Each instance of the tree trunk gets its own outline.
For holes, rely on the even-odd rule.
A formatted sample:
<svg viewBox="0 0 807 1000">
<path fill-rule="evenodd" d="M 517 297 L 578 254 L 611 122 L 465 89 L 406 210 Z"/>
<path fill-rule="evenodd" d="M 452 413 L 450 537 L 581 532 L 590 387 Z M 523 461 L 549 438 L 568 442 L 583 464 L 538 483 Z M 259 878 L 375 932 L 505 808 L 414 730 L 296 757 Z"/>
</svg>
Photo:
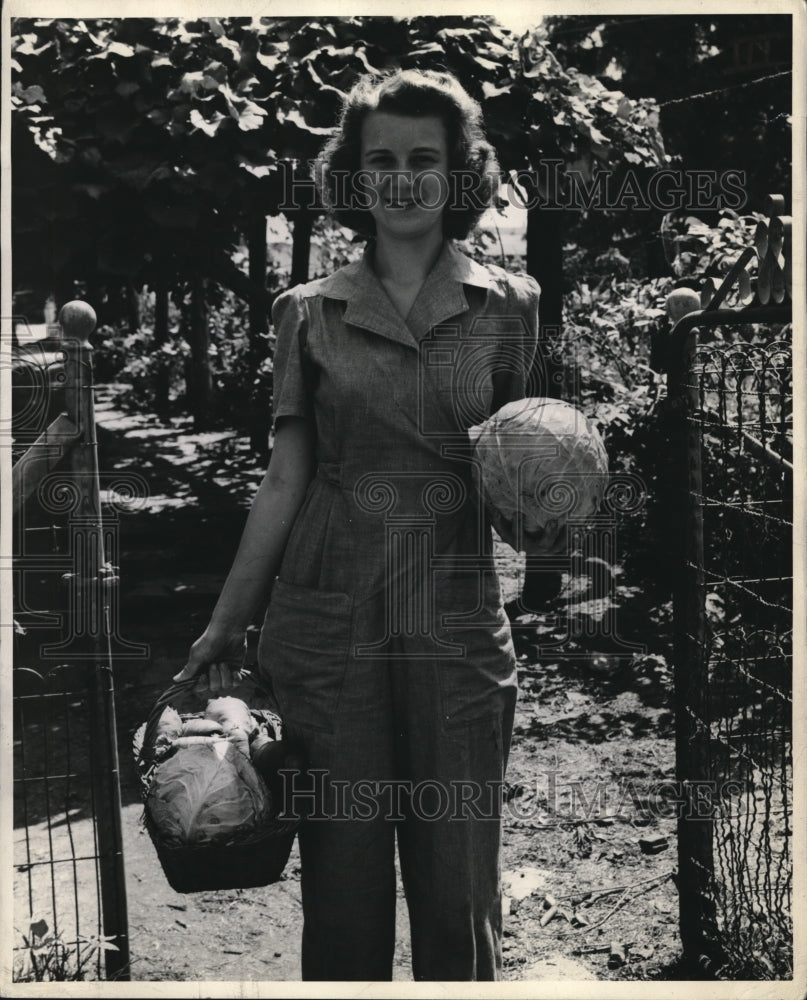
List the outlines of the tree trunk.
<svg viewBox="0 0 807 1000">
<path fill-rule="evenodd" d="M 168 343 L 169 333 L 169 302 L 167 281 L 163 273 L 159 272 L 155 281 L 154 330 L 153 344 L 155 351 L 159 352 Z M 154 376 L 154 394 L 155 408 L 159 414 L 168 411 L 169 401 L 170 379 L 170 362 L 167 356 L 163 354 Z"/>
<path fill-rule="evenodd" d="M 62 274 L 58 274 L 54 282 L 54 290 L 53 294 L 57 305 L 57 311 L 67 302 L 75 299 L 75 285 L 73 279 L 69 278 Z"/>
<path fill-rule="evenodd" d="M 188 333 L 191 354 L 189 395 L 194 427 L 197 431 L 209 429 L 212 424 L 213 383 L 209 357 L 209 333 L 206 298 L 206 283 L 204 278 L 197 274 L 191 280 L 191 297 Z"/>
<path fill-rule="evenodd" d="M 563 214 L 561 209 L 549 209 L 538 206 L 529 209 L 527 219 L 527 271 L 539 282 L 541 289 L 539 313 L 541 352 L 544 370 L 534 370 L 534 395 L 555 398 L 564 398 L 566 372 L 555 348 L 561 339 L 563 319 L 563 299 L 562 295 L 563 279 L 562 261 L 563 253 Z"/>
<path fill-rule="evenodd" d="M 536 206 L 528 209 L 527 222 L 527 271 L 541 284 L 540 316 L 541 334 L 551 338 L 558 335 L 562 326 L 562 282 L 563 278 L 562 261 L 563 240 L 562 235 L 562 210 L 558 208 L 553 209 Z"/>
<path fill-rule="evenodd" d="M 561 396 L 562 367 L 555 358 L 551 346 L 559 340 L 562 329 L 562 257 L 563 243 L 562 210 L 558 208 L 551 209 L 538 205 L 529 209 L 527 217 L 527 271 L 541 286 L 539 317 L 539 335 L 541 342 L 541 370 L 535 369 L 532 391 L 535 395 L 556 398 Z M 559 571 L 542 568 L 542 559 L 527 557 L 521 599 L 522 606 L 533 611 L 541 610 L 559 591 L 562 581 Z"/>
<path fill-rule="evenodd" d="M 290 282 L 292 286 L 308 281 L 310 261 L 310 244 L 314 218 L 313 212 L 308 207 L 301 207 L 294 214 L 292 258 Z"/>
<path fill-rule="evenodd" d="M 132 282 L 128 281 L 126 285 L 126 302 L 128 323 L 131 333 L 135 333 L 140 329 L 141 323 L 141 305 L 139 292 Z"/>
<path fill-rule="evenodd" d="M 249 299 L 248 412 L 250 443 L 254 452 L 264 459 L 268 456 L 268 438 L 271 418 L 269 391 L 258 382 L 258 369 L 268 352 L 268 321 L 265 297 L 257 291 L 265 292 L 267 263 L 266 218 L 261 214 L 249 227 L 247 235 L 249 250 L 249 278 L 254 290 Z"/>
</svg>

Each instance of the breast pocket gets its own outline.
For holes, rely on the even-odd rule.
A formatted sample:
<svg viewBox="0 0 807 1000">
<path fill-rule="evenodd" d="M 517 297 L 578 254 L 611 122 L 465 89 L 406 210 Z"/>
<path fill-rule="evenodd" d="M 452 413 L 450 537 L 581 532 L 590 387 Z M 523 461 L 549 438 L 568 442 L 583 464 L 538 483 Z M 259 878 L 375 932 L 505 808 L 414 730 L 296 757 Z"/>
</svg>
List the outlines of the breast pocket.
<svg viewBox="0 0 807 1000">
<path fill-rule="evenodd" d="M 269 678 L 284 719 L 304 727 L 329 732 L 334 731 L 350 646 L 353 598 L 345 593 L 300 586 L 277 580 L 273 587 L 271 599 L 263 625 L 258 651 L 260 671 Z"/>
</svg>

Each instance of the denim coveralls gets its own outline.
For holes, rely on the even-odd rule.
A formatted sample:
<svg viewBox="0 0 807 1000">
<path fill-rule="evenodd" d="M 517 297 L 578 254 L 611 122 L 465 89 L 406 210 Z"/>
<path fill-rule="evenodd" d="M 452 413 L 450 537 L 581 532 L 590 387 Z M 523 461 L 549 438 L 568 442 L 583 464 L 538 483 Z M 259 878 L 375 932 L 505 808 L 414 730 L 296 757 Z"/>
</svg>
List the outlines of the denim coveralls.
<svg viewBox="0 0 807 1000">
<path fill-rule="evenodd" d="M 413 976 L 420 980 L 491 980 L 501 978 L 500 799 L 517 691 L 514 651 L 491 554 L 491 530 L 483 510 L 467 430 L 509 400 L 543 393 L 526 382 L 536 354 L 539 287 L 532 279 L 474 263 L 447 241 L 404 322 L 370 267 L 370 254 L 326 278 L 292 288 L 275 301 L 274 419 L 301 415 L 315 422 L 317 468 L 291 532 L 265 619 L 259 651 L 260 668 L 270 676 L 289 734 L 302 744 L 322 790 L 317 810 L 300 828 L 304 928 L 301 966 L 306 980 L 390 980 L 395 946 L 395 835 L 410 918 Z"/>
</svg>

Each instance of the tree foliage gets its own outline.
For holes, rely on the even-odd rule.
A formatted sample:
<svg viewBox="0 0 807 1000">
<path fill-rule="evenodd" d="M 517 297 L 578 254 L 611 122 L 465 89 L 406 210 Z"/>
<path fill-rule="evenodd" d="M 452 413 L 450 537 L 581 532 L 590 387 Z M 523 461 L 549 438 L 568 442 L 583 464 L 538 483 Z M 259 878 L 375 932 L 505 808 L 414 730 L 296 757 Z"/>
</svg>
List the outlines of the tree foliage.
<svg viewBox="0 0 807 1000">
<path fill-rule="evenodd" d="M 228 269 L 221 256 L 232 249 L 248 218 L 277 212 L 287 192 L 291 169 L 301 176 L 333 128 L 342 97 L 361 74 L 399 67 L 448 68 L 481 102 L 505 170 L 535 166 L 545 157 L 567 163 L 585 162 L 658 164 L 665 157 L 651 102 L 622 99 L 593 78 L 562 67 L 535 32 L 518 39 L 486 17 L 362 18 L 202 18 L 193 20 L 142 18 L 15 21 L 12 41 L 14 122 L 16 263 L 21 284 L 43 267 L 37 247 L 46 230 L 53 238 L 52 275 L 128 277 L 140 285 L 158 266 L 180 275 L 199 269 L 219 279 Z"/>
<path fill-rule="evenodd" d="M 177 18 L 16 19 L 12 31 L 14 286 L 63 299 L 74 296 L 78 282 L 104 313 L 123 285 L 132 335 L 140 324 L 137 300 L 141 288 L 156 290 L 154 357 L 176 357 L 180 347 L 168 324 L 167 294 L 173 290 L 181 308 L 180 338 L 189 346 L 187 400 L 201 429 L 217 406 L 215 359 L 223 331 L 210 319 L 218 285 L 249 302 L 246 384 L 250 387 L 254 445 L 265 442 L 265 402 L 259 389 L 259 368 L 270 346 L 265 320 L 277 284 L 267 280 L 263 219 L 282 211 L 293 221 L 292 281 L 306 278 L 314 216 L 319 212 L 308 178 L 308 166 L 334 128 L 343 97 L 361 75 L 411 67 L 450 70 L 481 103 L 504 170 L 540 169 L 545 159 L 590 170 L 594 164 L 649 167 L 665 160 L 653 102 L 615 95 L 594 78 L 560 65 L 538 31 L 517 37 L 488 17 Z M 544 321 L 560 323 L 559 265 L 562 247 L 559 227 L 542 226 L 540 244 L 541 253 L 527 262 L 546 289 Z M 170 383 L 166 362 L 155 380 L 155 401 L 167 406 Z M 234 252 L 244 240 L 250 251 L 242 264 L 235 263 Z M 541 181 L 526 181 L 532 193 L 543 194 Z"/>
<path fill-rule="evenodd" d="M 660 124 L 669 152 L 679 158 L 683 169 L 742 170 L 745 174 L 749 208 L 757 208 L 770 191 L 788 192 L 791 178 L 792 104 L 792 16 L 783 13 L 725 14 L 706 13 L 689 16 L 667 14 L 552 16 L 543 25 L 548 43 L 562 65 L 584 71 L 632 98 L 654 98 L 660 106 Z"/>
</svg>

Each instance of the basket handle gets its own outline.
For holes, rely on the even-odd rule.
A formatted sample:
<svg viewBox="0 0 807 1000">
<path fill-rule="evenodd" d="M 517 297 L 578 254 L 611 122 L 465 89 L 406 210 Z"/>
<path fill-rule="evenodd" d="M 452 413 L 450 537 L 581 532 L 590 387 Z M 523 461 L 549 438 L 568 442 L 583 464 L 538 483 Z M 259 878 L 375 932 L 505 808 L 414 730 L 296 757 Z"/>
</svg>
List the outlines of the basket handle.
<svg viewBox="0 0 807 1000">
<path fill-rule="evenodd" d="M 166 688 L 156 700 L 148 716 L 138 759 L 142 762 L 147 760 L 146 753 L 146 748 L 152 746 L 154 733 L 164 708 L 175 700 L 177 696 L 194 688 L 199 679 L 199 674 L 182 681 L 174 682 Z M 244 669 L 240 671 L 241 678 L 238 687 L 245 683 L 251 683 L 255 691 L 266 695 L 274 701 L 274 696 L 272 690 L 267 690 L 262 680 L 258 679 L 253 671 L 248 669 Z"/>
</svg>

